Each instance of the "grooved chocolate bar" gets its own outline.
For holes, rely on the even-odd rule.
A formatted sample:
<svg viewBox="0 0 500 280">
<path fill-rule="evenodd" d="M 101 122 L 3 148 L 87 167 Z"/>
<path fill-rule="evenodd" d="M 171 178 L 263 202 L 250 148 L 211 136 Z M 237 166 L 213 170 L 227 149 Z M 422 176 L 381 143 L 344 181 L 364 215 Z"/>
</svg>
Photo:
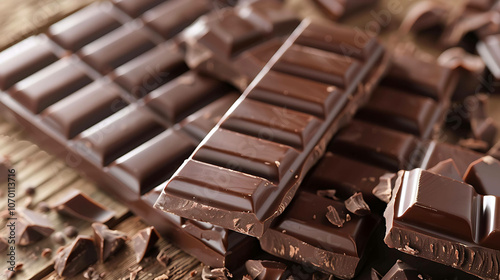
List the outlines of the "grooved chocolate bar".
<svg viewBox="0 0 500 280">
<path fill-rule="evenodd" d="M 400 184 L 396 186 L 393 192 L 393 197 L 384 214 L 387 226 L 385 242 L 389 247 L 398 249 L 408 253 L 453 267 L 484 279 L 498 279 L 500 272 L 500 208 L 500 198 L 496 196 L 478 194 L 470 184 L 475 181 L 462 182 L 443 176 L 419 169 L 405 171 Z"/>
<path fill-rule="evenodd" d="M 180 30 L 176 29 L 190 24 L 200 15 L 212 9 L 212 1 L 171 0 L 167 1 L 115 1 L 115 6 L 110 3 L 92 5 L 49 27 L 47 33 L 31 37 L 0 54 L 0 103 L 5 113 L 22 124 L 41 147 L 55 154 L 80 171 L 126 205 L 136 214 L 155 227 L 178 246 L 207 264 L 217 267 L 238 265 L 252 253 L 256 240 L 206 223 L 191 221 L 154 209 L 153 205 L 159 194 L 158 186 L 163 184 L 190 154 L 238 97 L 239 93 L 227 84 L 188 69 L 184 61 L 184 53 L 173 38 Z M 165 22 L 162 18 L 174 14 L 180 16 Z M 128 16 L 139 17 L 134 20 Z"/>
<path fill-rule="evenodd" d="M 279 0 L 269 0 L 265 1 L 247 1 L 236 6 L 214 11 L 202 17 L 182 33 L 182 40 L 185 41 L 187 50 L 186 61 L 190 68 L 198 70 L 204 73 L 229 82 L 241 89 L 245 89 L 278 49 L 286 38 L 297 26 L 300 22 L 299 18 L 292 12 L 287 10 Z"/>
<path fill-rule="evenodd" d="M 353 30 L 335 25 L 319 25 L 306 20 L 300 25 L 273 59 L 246 90 L 242 96 L 167 184 L 156 204 L 158 208 L 184 217 L 208 222 L 249 235 L 260 237 L 269 226 L 272 220 L 284 210 L 293 197 L 298 186 L 307 172 L 323 153 L 325 145 L 339 127 L 345 123 L 365 100 L 387 66 L 383 49 L 374 38 L 364 33 L 358 34 Z M 360 35 L 368 39 L 360 43 L 357 39 Z"/>
</svg>

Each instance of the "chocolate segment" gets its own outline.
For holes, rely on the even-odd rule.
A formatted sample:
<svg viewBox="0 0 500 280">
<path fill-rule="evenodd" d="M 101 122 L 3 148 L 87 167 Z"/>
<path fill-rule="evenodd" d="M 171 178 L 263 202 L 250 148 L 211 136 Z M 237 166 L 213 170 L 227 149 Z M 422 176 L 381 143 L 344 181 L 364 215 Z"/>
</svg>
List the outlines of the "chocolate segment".
<svg viewBox="0 0 500 280">
<path fill-rule="evenodd" d="M 91 265 L 97 261 L 97 254 L 96 250 L 94 246 L 94 241 L 92 238 L 84 236 L 78 236 L 71 244 L 67 246 L 61 251 L 56 255 L 54 262 L 54 269 L 59 276 L 66 277 L 72 277 L 87 268 Z"/>
<path fill-rule="evenodd" d="M 115 213 L 112 211 L 107 209 L 103 206 L 99 204 L 92 199 L 86 195 L 77 190 L 73 190 L 53 206 L 57 211 L 66 214 L 70 215 L 77 218 L 91 222 L 96 222 L 105 223 L 109 221 L 114 217 Z"/>
<path fill-rule="evenodd" d="M 385 239 L 385 243 L 392 248 L 453 267 L 484 279 L 497 279 L 500 272 L 500 268 L 497 261 L 500 256 L 499 237 L 498 205 L 499 197 L 477 194 L 473 187 L 465 183 L 419 169 L 404 172 L 402 183 L 396 187 L 393 193 L 393 197 L 384 214 L 387 226 Z M 481 261 L 476 260 L 479 255 Z"/>
<path fill-rule="evenodd" d="M 110 256 L 115 254 L 118 250 L 122 248 L 125 243 L 128 239 L 127 235 L 122 232 L 114 230 L 110 230 L 106 225 L 98 223 L 93 223 L 92 226 L 94 233 L 94 239 L 98 255 L 98 257 L 101 262 L 105 262 Z"/>
<path fill-rule="evenodd" d="M 273 261 L 257 260 L 248 260 L 245 264 L 246 269 L 249 274 L 253 279 L 266 280 L 280 280 L 287 267 L 285 264 L 278 262 Z"/>
<path fill-rule="evenodd" d="M 17 210 L 17 214 L 19 215 L 16 225 L 16 244 L 23 246 L 31 244 L 51 235 L 54 231 L 53 227 L 49 220 L 44 216 L 38 213 L 28 209 L 22 208 Z"/>
<path fill-rule="evenodd" d="M 148 227 L 138 232 L 132 239 L 132 243 L 136 256 L 136 260 L 138 264 L 153 247 L 160 237 L 157 231 L 152 227 Z"/>
<path fill-rule="evenodd" d="M 363 92 L 356 92 L 356 84 L 369 80 L 365 86 L 370 88 L 375 84 L 385 66 L 383 60 L 376 68 L 374 64 L 382 59 L 383 51 L 374 38 L 363 45 L 355 44 L 349 30 L 335 25 L 324 27 L 305 21 L 285 44 L 288 48 L 280 51 L 275 63 L 262 73 L 256 81 L 249 87 L 219 124 L 197 149 L 191 157 L 168 183 L 156 204 L 159 209 L 186 217 L 208 222 L 253 236 L 261 236 L 272 220 L 281 213 L 293 196 L 304 175 L 321 154 L 320 149 L 313 151 L 318 143 L 328 141 L 339 125 L 349 118 L 366 96 Z M 342 43 L 362 53 L 369 49 L 373 51 L 364 58 L 351 57 L 348 64 L 345 58 L 335 51 L 335 45 L 327 44 L 322 50 L 316 47 L 329 34 L 338 34 Z M 271 74 L 292 78 L 296 76 L 316 86 L 318 90 L 313 97 L 310 89 L 298 92 L 293 86 L 273 81 Z M 295 102 L 296 108 L 288 109 L 288 103 L 294 95 L 299 99 L 314 99 L 321 109 L 335 99 L 334 110 L 317 111 L 319 116 L 310 115 L 307 104 Z M 327 67 L 320 61 L 326 57 L 339 65 L 338 70 Z M 280 87 L 279 91 L 264 90 L 268 84 Z M 274 94 L 263 94 L 254 99 L 254 94 L 270 91 Z M 302 60 L 300 54 L 311 59 Z M 322 40 L 317 37 L 323 33 Z"/>
</svg>

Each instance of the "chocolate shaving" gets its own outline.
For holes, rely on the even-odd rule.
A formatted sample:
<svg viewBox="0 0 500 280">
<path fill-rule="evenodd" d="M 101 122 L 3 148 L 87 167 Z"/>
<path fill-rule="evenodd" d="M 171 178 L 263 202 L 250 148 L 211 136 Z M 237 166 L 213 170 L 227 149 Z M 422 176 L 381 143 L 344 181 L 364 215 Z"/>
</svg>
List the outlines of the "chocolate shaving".
<svg viewBox="0 0 500 280">
<path fill-rule="evenodd" d="M 97 261 L 97 252 L 94 245 L 94 240 L 90 237 L 82 236 L 78 236 L 74 241 L 63 249 L 56 255 L 54 264 L 54 268 L 56 272 L 59 276 L 68 277 L 74 276 L 90 266 Z"/>
<path fill-rule="evenodd" d="M 94 237 L 95 243 L 99 258 L 100 262 L 104 262 L 112 255 L 113 255 L 122 248 L 125 243 L 128 239 L 127 235 L 122 232 L 114 230 L 110 230 L 106 225 L 99 223 L 93 223 L 92 226 L 94 233 Z"/>
<path fill-rule="evenodd" d="M 366 215 L 370 213 L 370 209 L 368 205 L 366 203 L 363 198 L 362 193 L 358 192 L 357 193 L 353 195 L 345 201 L 345 205 L 348 211 L 352 213 L 357 215 L 362 216 Z"/>
<path fill-rule="evenodd" d="M 88 269 L 84 271 L 83 276 L 85 279 L 94 280 L 102 280 L 103 278 L 103 273 L 100 273 L 95 270 L 95 268 L 91 267 L 88 268 Z"/>
<path fill-rule="evenodd" d="M 49 220 L 42 215 L 29 209 L 21 208 L 16 211 L 19 216 L 16 225 L 16 244 L 21 245 L 28 245 L 38 241 L 50 235 L 54 232 L 52 225 Z"/>
<path fill-rule="evenodd" d="M 136 280 L 137 278 L 138 273 L 143 270 L 143 267 L 141 266 L 140 266 L 133 268 L 129 268 L 130 272 L 129 276 L 129 280 Z"/>
<path fill-rule="evenodd" d="M 345 220 L 340 218 L 338 211 L 332 206 L 331 205 L 327 207 L 328 211 L 326 214 L 326 217 L 330 223 L 338 227 L 342 227 L 345 221 Z"/>
<path fill-rule="evenodd" d="M 372 190 L 373 195 L 379 199 L 384 202 L 389 203 L 392 194 L 392 190 L 394 186 L 395 181 L 397 177 L 395 173 L 386 173 L 379 178 L 379 182 L 377 186 L 375 186 Z"/>
<path fill-rule="evenodd" d="M 138 264 L 152 248 L 159 239 L 159 235 L 157 231 L 152 227 L 148 227 L 138 232 L 132 239 L 132 245 L 134 249 L 136 256 L 136 260 Z"/>
<path fill-rule="evenodd" d="M 202 275 L 201 276 L 203 280 L 228 280 L 227 276 L 226 275 L 226 268 L 218 268 L 212 269 L 208 266 L 205 266 L 202 271 Z"/>
<path fill-rule="evenodd" d="M 59 202 L 53 207 L 59 212 L 65 214 L 87 221 L 92 222 L 96 222 L 105 223 L 112 219 L 115 215 L 115 212 L 107 209 L 103 206 L 98 203 L 91 198 L 77 190 L 72 190 Z"/>
<path fill-rule="evenodd" d="M 160 251 L 156 258 L 156 259 L 159 263 L 165 267 L 167 267 L 170 261 L 170 257 L 167 254 L 166 249 L 165 249 L 161 251 Z"/>
<path fill-rule="evenodd" d="M 332 189 L 327 189 L 329 190 L 317 190 L 316 194 L 319 196 L 333 199 L 334 200 L 339 200 L 338 196 L 337 198 L 336 195 L 336 190 Z"/>
</svg>

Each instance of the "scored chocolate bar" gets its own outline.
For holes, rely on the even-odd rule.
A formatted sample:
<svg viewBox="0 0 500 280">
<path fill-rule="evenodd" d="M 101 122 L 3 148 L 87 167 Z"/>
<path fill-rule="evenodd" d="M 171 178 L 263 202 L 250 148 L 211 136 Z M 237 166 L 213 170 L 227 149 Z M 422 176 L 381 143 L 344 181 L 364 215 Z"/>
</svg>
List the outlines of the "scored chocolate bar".
<svg viewBox="0 0 500 280">
<path fill-rule="evenodd" d="M 245 89 L 248 85 L 280 47 L 286 38 L 297 26 L 300 22 L 299 18 L 292 12 L 287 10 L 278 0 L 268 0 L 266 1 L 246 1 L 236 6 L 214 11 L 202 17 L 182 33 L 181 38 L 185 41 L 187 50 L 186 61 L 190 68 L 229 82 L 241 89 Z"/>
<path fill-rule="evenodd" d="M 20 123 L 41 147 L 58 156 L 95 182 L 181 248 L 209 265 L 218 267 L 239 265 L 238 260 L 250 255 L 257 240 L 209 224 L 191 221 L 152 208 L 160 191 L 154 188 L 165 182 L 240 95 L 229 85 L 190 70 L 184 62 L 184 53 L 172 37 L 180 31 L 172 26 L 188 26 L 198 16 L 212 9 L 212 1 L 175 0 L 171 1 L 116 1 L 116 7 L 109 3 L 92 5 L 49 27 L 47 33 L 31 37 L 0 54 L 0 103 L 8 117 Z M 185 16 L 172 18 L 177 13 Z M 134 20 L 126 14 L 140 18 Z"/>
<path fill-rule="evenodd" d="M 304 20 L 266 67 L 245 91 L 242 96 L 167 184 L 156 204 L 159 209 L 185 217 L 211 223 L 253 236 L 261 236 L 275 217 L 282 213 L 291 200 L 304 176 L 324 152 L 325 145 L 336 131 L 353 115 L 358 107 L 365 102 L 371 90 L 381 77 L 387 66 L 383 48 L 378 44 L 377 39 L 364 33 L 336 25 L 320 25 Z"/>
<path fill-rule="evenodd" d="M 484 279 L 499 279 L 500 271 L 500 207 L 500 197 L 489 195 L 479 195 L 469 183 L 475 184 L 475 180 L 463 182 L 420 169 L 403 172 L 401 183 L 394 188 L 393 197 L 384 214 L 387 226 L 385 242 L 389 247 L 398 249 L 408 253 L 453 267 Z M 500 172 L 499 164 L 496 172 Z"/>
</svg>

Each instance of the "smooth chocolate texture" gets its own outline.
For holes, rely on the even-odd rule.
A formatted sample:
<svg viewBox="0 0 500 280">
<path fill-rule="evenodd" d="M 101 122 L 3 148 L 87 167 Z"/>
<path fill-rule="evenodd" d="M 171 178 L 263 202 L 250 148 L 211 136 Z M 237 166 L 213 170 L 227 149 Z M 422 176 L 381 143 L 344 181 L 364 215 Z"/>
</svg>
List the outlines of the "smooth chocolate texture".
<svg viewBox="0 0 500 280">
<path fill-rule="evenodd" d="M 428 171 L 437 174 L 460 181 L 462 181 L 462 177 L 453 159 L 448 159 L 440 162 L 434 166 L 426 170 Z"/>
<path fill-rule="evenodd" d="M 34 211 L 25 208 L 21 208 L 16 210 L 17 217 L 16 226 L 16 244 L 23 246 L 35 243 L 36 242 L 51 235 L 55 231 L 50 221 L 43 215 Z"/>
<path fill-rule="evenodd" d="M 187 47 L 186 61 L 190 67 L 231 83 L 239 88 L 244 89 L 260 71 L 277 49 L 274 39 L 290 34 L 300 22 L 297 16 L 288 10 L 278 1 L 272 0 L 268 1 L 244 1 L 236 6 L 214 11 L 199 19 L 182 33 L 182 38 L 185 42 Z"/>
<path fill-rule="evenodd" d="M 365 81 L 368 88 L 374 85 L 386 65 L 383 61 L 375 66 L 383 57 L 383 50 L 373 38 L 361 46 L 352 42 L 352 34 L 346 28 L 335 25 L 322 26 L 304 21 L 285 44 L 290 47 L 280 51 L 274 64 L 264 71 L 244 93 L 229 112 L 202 143 L 168 183 L 156 204 L 159 209 L 189 218 L 208 222 L 253 236 L 261 236 L 272 220 L 286 207 L 306 173 L 321 155 L 320 149 L 313 151 L 320 141 L 327 142 L 340 124 L 346 121 L 367 96 L 364 92 L 357 95 L 355 84 Z M 329 45 L 324 49 L 313 48 L 318 45 L 320 34 L 325 35 L 327 31 L 345 36 L 339 39 L 342 43 L 361 52 L 371 50 L 371 54 L 359 59 L 355 57 L 350 58 L 351 66 L 345 64 L 346 59 L 333 51 Z M 288 109 L 288 101 L 295 96 L 301 99 L 311 98 L 323 108 L 336 98 L 334 110 L 318 112 L 321 116 L 310 115 L 307 103 L 294 102 L 298 108 Z M 293 86 L 273 80 L 272 75 L 286 76 L 292 79 L 296 77 L 316 85 L 317 91 L 297 91 Z M 339 65 L 347 65 L 346 71 L 359 70 L 356 75 L 352 73 L 342 74 L 315 62 L 320 60 L 326 56 Z M 300 60 L 300 51 L 306 57 L 316 58 L 308 62 Z M 288 67 L 290 73 L 284 74 L 281 70 L 290 63 L 294 67 Z M 268 84 L 281 90 L 265 90 Z M 258 103 L 253 96 L 261 92 L 267 94 L 257 95 Z M 266 102 L 265 98 L 276 98 L 271 102 Z"/>
<path fill-rule="evenodd" d="M 424 169 L 428 169 L 433 167 L 444 160 L 453 159 L 454 162 L 459 172 L 460 177 L 463 177 L 469 166 L 473 162 L 479 159 L 484 156 L 483 154 L 466 149 L 459 146 L 446 143 L 441 143 L 434 141 L 425 144 L 424 150 L 425 152 L 422 157 L 423 160 L 420 166 L 415 166 Z"/>
<path fill-rule="evenodd" d="M 285 264 L 279 262 L 262 260 L 249 260 L 245 262 L 245 267 L 248 273 L 253 279 L 266 280 L 280 280 L 287 267 Z"/>
<path fill-rule="evenodd" d="M 136 17 L 140 15 L 150 9 L 158 5 L 163 2 L 165 2 L 165 0 L 146 0 L 142 1 L 126 0 L 112 0 L 113 3 L 119 8 L 132 17 Z"/>
<path fill-rule="evenodd" d="M 115 230 L 110 230 L 106 225 L 99 223 L 93 223 L 92 226 L 94 233 L 94 240 L 99 260 L 104 263 L 109 257 L 113 255 L 121 249 L 125 244 L 128 239 L 127 235 L 125 233 Z"/>
<path fill-rule="evenodd" d="M 500 229 L 498 204 L 500 198 L 495 196 L 478 194 L 471 185 L 419 169 L 415 169 L 411 171 L 405 171 L 401 184 L 394 189 L 393 196 L 384 214 L 387 226 L 385 239 L 385 243 L 392 248 L 453 267 L 485 279 L 497 279 L 500 272 L 500 268 L 497 261 L 500 253 L 499 248 Z"/>
<path fill-rule="evenodd" d="M 105 206 L 101 205 L 88 196 L 81 192 L 77 190 L 72 190 L 51 207 L 61 213 L 65 214 L 87 221 L 92 222 L 96 222 L 105 223 L 110 221 L 116 214 L 111 210 L 106 209 Z"/>
<path fill-rule="evenodd" d="M 137 263 L 141 262 L 148 252 L 153 248 L 155 244 L 159 239 L 160 237 L 157 231 L 153 227 L 149 227 L 139 231 L 136 235 L 133 236 L 131 240 L 133 248 L 135 252 L 136 258 Z"/>
<path fill-rule="evenodd" d="M 92 238 L 85 236 L 78 236 L 72 243 L 67 246 L 56 255 L 54 262 L 54 269 L 59 276 L 67 277 L 71 277 L 76 276 L 80 272 L 87 268 L 91 265 L 97 261 L 97 252 L 94 245 L 94 241 Z"/>
<path fill-rule="evenodd" d="M 499 185 L 500 175 L 500 162 L 492 157 L 486 156 L 471 163 L 464 176 L 463 179 L 466 183 L 471 184 L 479 194 L 488 195 L 492 195 L 500 197 L 500 189 Z"/>
</svg>

